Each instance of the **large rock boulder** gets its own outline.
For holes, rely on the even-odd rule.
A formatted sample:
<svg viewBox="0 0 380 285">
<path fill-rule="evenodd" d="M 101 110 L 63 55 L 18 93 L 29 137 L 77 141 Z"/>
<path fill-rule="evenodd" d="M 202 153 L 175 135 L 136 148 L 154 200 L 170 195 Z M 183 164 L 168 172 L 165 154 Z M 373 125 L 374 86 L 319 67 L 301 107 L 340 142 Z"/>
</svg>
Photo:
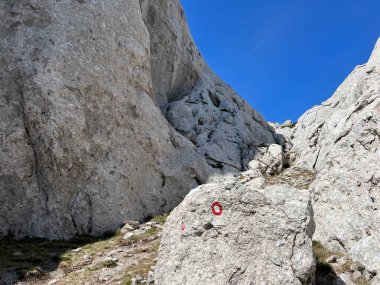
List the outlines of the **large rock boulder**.
<svg viewBox="0 0 380 285">
<path fill-rule="evenodd" d="M 191 191 L 180 205 L 172 211 L 165 225 L 158 261 L 155 272 L 157 285 L 183 284 L 311 284 L 312 277 L 315 269 L 315 264 L 311 238 L 314 231 L 313 214 L 309 192 L 293 188 L 287 185 L 278 185 L 266 187 L 257 181 L 261 176 L 260 171 L 249 171 L 232 178 L 215 183 L 203 185 Z"/>
<path fill-rule="evenodd" d="M 291 137 L 294 151 L 298 157 L 296 164 L 317 172 L 316 179 L 309 189 L 313 192 L 314 198 L 313 204 L 317 226 L 314 238 L 331 248 L 339 251 L 351 253 L 354 258 L 371 265 L 372 270 L 376 265 L 380 271 L 378 259 L 371 261 L 370 244 L 380 244 L 379 234 L 380 224 L 380 96 L 380 40 L 379 40 L 367 64 L 362 65 L 357 67 L 337 90 L 334 95 L 320 106 L 316 106 L 307 112 L 299 119 Z"/>
<path fill-rule="evenodd" d="M 257 145 L 268 145 L 280 140 L 271 128 L 230 89 L 208 69 L 193 42 L 181 6 L 177 0 L 149 1 L 112 1 L 111 5 L 99 0 L 56 1 L 34 0 L 20 1 L 2 0 L 0 4 L 0 158 L 0 199 L 2 203 L 0 210 L 0 238 L 7 235 L 17 238 L 32 236 L 60 239 L 79 234 L 95 235 L 114 230 L 126 219 L 141 220 L 148 216 L 170 210 L 180 202 L 189 190 L 207 181 L 210 176 L 231 172 L 244 168 Z M 211 94 L 218 90 L 229 95 L 210 95 L 207 102 L 194 105 L 184 101 L 184 95 L 200 91 L 194 86 L 207 86 L 202 83 L 207 81 Z M 188 132 L 176 123 L 175 113 L 187 120 L 188 113 L 193 114 Z M 206 147 L 192 139 L 194 131 L 199 136 L 209 135 Z M 174 126 L 183 136 L 174 130 L 163 114 L 162 109 Z M 208 130 L 194 130 L 198 123 Z M 217 126 L 218 130 L 211 134 L 210 129 Z"/>
</svg>

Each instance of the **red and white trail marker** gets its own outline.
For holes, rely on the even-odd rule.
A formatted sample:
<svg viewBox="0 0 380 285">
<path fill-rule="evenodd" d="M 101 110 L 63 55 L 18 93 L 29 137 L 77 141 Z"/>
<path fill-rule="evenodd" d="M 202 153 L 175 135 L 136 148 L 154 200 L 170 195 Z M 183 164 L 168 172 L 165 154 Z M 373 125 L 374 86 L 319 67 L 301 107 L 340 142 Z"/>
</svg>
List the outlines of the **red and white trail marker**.
<svg viewBox="0 0 380 285">
<path fill-rule="evenodd" d="M 213 214 L 218 216 L 222 214 L 223 210 L 222 205 L 218 202 L 214 202 L 211 207 L 212 209 Z"/>
</svg>

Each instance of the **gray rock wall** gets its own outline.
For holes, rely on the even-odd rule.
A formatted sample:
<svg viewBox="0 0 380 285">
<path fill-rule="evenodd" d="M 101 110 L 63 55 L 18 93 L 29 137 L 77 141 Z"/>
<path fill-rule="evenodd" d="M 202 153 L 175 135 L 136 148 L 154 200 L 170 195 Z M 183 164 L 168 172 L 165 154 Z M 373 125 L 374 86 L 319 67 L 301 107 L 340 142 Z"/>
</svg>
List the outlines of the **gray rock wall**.
<svg viewBox="0 0 380 285">
<path fill-rule="evenodd" d="M 0 237 L 9 234 L 19 238 L 27 235 L 54 238 L 67 238 L 75 234 L 96 234 L 115 229 L 127 218 L 140 219 L 152 214 L 169 210 L 179 203 L 188 190 L 206 180 L 211 171 L 203 158 L 195 152 L 195 147 L 172 129 L 152 100 L 152 82 L 150 72 L 150 37 L 143 21 L 138 1 L 114 1 L 111 6 L 100 1 L 1 1 L 1 43 L 1 150 L 0 192 L 2 204 L 0 211 Z"/>
<path fill-rule="evenodd" d="M 180 202 L 189 190 L 217 175 L 235 172 L 245 167 L 257 145 L 267 145 L 280 140 L 260 116 L 209 70 L 193 43 L 179 2 L 175 0 L 149 1 L 112 1 L 112 4 L 96 0 L 60 1 L 35 0 L 19 1 L 2 0 L 0 4 L 0 138 L 1 142 L 0 151 L 0 237 L 10 235 L 18 238 L 33 236 L 61 239 L 78 234 L 98 234 L 116 229 L 125 219 L 142 219 L 150 215 L 170 210 Z M 186 94 L 198 102 L 194 103 L 184 102 Z M 197 99 L 201 94 L 214 94 L 204 99 Z"/>
<path fill-rule="evenodd" d="M 292 150 L 296 152 L 298 157 L 297 164 L 305 166 L 316 171 L 318 176 L 310 188 L 314 196 L 313 206 L 315 211 L 315 218 L 317 226 L 314 238 L 321 241 L 330 248 L 351 254 L 355 260 L 360 260 L 371 270 L 380 270 L 379 263 L 373 260 L 369 261 L 369 244 L 380 243 L 379 237 L 380 221 L 380 112 L 380 40 L 379 40 L 367 64 L 357 67 L 337 90 L 334 95 L 320 106 L 316 106 L 304 114 L 299 120 L 291 136 L 294 145 Z M 373 264 L 377 264 L 377 268 L 374 268 Z"/>
<path fill-rule="evenodd" d="M 141 0 L 143 16 L 149 31 L 151 43 L 151 59 L 153 86 L 156 99 L 166 117 L 176 130 L 190 140 L 213 168 L 219 169 L 224 173 L 236 172 L 246 170 L 249 162 L 258 151 L 258 147 L 267 146 L 274 143 L 283 144 L 282 137 L 276 134 L 273 128 L 232 89 L 210 70 L 195 45 L 188 28 L 183 10 L 178 0 L 163 0 L 157 1 Z"/>
</svg>

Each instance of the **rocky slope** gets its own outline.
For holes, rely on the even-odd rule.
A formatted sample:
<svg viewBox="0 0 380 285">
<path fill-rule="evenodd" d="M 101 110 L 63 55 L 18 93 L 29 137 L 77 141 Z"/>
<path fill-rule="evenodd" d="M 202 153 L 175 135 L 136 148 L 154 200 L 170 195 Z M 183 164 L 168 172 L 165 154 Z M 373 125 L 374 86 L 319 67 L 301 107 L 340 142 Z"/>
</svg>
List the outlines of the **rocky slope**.
<svg viewBox="0 0 380 285">
<path fill-rule="evenodd" d="M 317 172 L 317 176 L 310 189 L 314 196 L 313 205 L 317 227 L 314 238 L 320 241 L 331 249 L 346 252 L 356 260 L 360 261 L 368 268 L 372 270 L 380 270 L 380 254 L 379 247 L 374 245 L 380 244 L 379 232 L 380 224 L 380 104 L 380 38 L 367 64 L 356 67 L 349 76 L 330 99 L 306 112 L 299 120 L 292 134 L 293 150 L 299 158 L 296 163 Z"/>
<path fill-rule="evenodd" d="M 208 68 L 192 40 L 179 0 L 152 1 L 147 0 L 115 1 L 109 6 L 98 0 L 56 1 L 35 0 L 21 1 L 3 0 L 0 4 L 0 134 L 0 199 L 2 203 L 0 210 L 0 237 L 11 236 L 18 238 L 28 236 L 64 239 L 83 234 L 97 235 L 114 230 L 127 218 L 141 220 L 153 214 L 169 211 L 180 202 L 189 190 L 215 176 L 245 169 L 258 148 L 283 141 L 268 124 Z"/>
<path fill-rule="evenodd" d="M 314 280 L 322 284 L 379 284 L 380 266 L 379 202 L 380 196 L 380 39 L 367 64 L 357 67 L 330 99 L 306 112 L 295 124 L 274 125 L 276 130 L 210 70 L 192 40 L 179 0 L 146 0 L 114 1 L 109 6 L 98 0 L 56 1 L 36 0 L 18 1 L 2 0 L 0 4 L 0 178 L 0 238 L 44 237 L 51 239 L 67 239 L 77 235 L 98 235 L 118 229 L 126 219 L 141 220 L 158 213 L 170 211 L 183 200 L 189 190 L 195 188 L 172 213 L 165 227 L 155 278 L 157 284 L 284 284 L 311 284 Z M 135 232 L 111 241 L 112 253 L 104 251 L 90 259 L 83 257 L 72 268 L 73 276 L 61 276 L 59 269 L 48 278 L 58 278 L 59 284 L 82 284 L 71 278 L 78 274 L 90 282 L 121 283 L 123 271 L 133 262 L 144 263 L 143 257 L 155 258 L 156 244 L 151 244 L 154 254 L 141 254 L 142 259 L 130 260 L 125 254 L 132 254 L 131 239 L 146 232 Z M 39 285 L 53 280 L 33 280 Z M 25 260 L 16 252 L 15 260 Z M 201 183 L 214 182 L 197 188 Z M 313 237 L 316 259 L 312 250 Z M 161 237 L 156 230 L 154 239 Z M 218 179 L 222 175 L 230 178 Z"/>
<path fill-rule="evenodd" d="M 296 123 L 273 124 L 277 132 L 285 137 L 283 146 L 273 144 L 256 153 L 249 165 L 250 170 L 231 179 L 220 180 L 217 184 L 206 184 L 191 192 L 171 214 L 165 227 L 156 272 L 156 284 L 198 284 L 204 282 L 212 284 L 256 284 L 310 284 L 313 280 L 317 285 L 342 284 L 379 284 L 380 264 L 379 200 L 380 154 L 380 38 L 367 64 L 357 67 L 330 99 L 306 112 Z M 211 211 L 211 204 L 216 201 L 222 201 L 223 213 L 219 216 Z M 314 255 L 310 247 L 310 238 L 313 238 L 317 265 L 316 273 L 310 260 L 314 260 Z M 304 211 L 308 193 L 311 195 L 312 210 Z M 282 235 L 294 238 L 292 244 L 282 240 Z M 295 216 L 298 223 L 291 222 Z"/>
</svg>

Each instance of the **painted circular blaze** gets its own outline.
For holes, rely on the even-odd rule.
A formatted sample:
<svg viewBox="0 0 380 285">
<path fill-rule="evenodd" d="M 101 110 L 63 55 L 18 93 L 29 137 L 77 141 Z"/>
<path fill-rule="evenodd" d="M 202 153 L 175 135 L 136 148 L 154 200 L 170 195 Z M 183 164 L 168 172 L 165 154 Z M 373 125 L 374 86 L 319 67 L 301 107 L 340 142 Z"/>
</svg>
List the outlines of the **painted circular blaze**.
<svg viewBox="0 0 380 285">
<path fill-rule="evenodd" d="M 182 225 L 181 228 L 182 231 L 185 231 L 186 230 L 186 226 L 184 225 Z"/>
<path fill-rule="evenodd" d="M 212 211 L 214 215 L 218 215 L 218 216 L 222 214 L 223 210 L 222 205 L 218 202 L 214 202 L 211 207 L 212 209 Z"/>
</svg>

